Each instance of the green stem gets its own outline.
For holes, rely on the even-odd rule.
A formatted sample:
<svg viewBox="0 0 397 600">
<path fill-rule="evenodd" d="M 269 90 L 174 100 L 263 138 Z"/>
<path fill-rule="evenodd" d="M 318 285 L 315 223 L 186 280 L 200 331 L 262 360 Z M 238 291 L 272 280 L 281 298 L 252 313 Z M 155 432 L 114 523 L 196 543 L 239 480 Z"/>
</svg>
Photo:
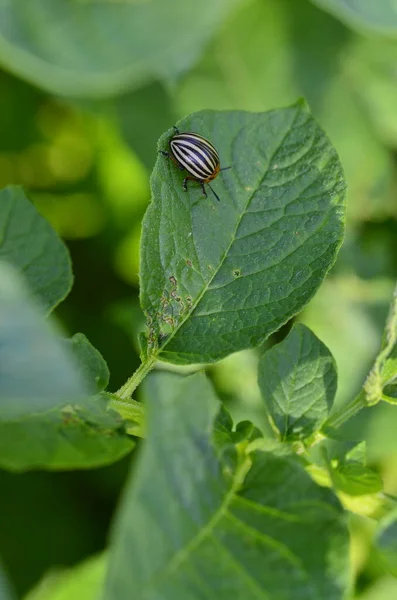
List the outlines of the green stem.
<svg viewBox="0 0 397 600">
<path fill-rule="evenodd" d="M 325 432 L 330 429 L 334 429 L 338 428 L 355 415 L 363 408 L 367 407 L 368 405 L 365 392 L 363 389 L 354 399 L 343 406 L 338 410 L 333 413 L 328 419 L 323 426 L 322 429 Z"/>
<path fill-rule="evenodd" d="M 119 390 L 115 394 L 120 400 L 130 401 L 132 395 L 135 390 L 142 381 L 154 366 L 157 359 L 157 355 L 153 355 L 149 357 L 143 362 L 135 372 Z"/>
<path fill-rule="evenodd" d="M 383 394 L 384 380 L 383 373 L 387 360 L 397 343 L 397 284 L 393 296 L 393 300 L 385 328 L 383 347 L 376 359 L 368 375 L 361 391 L 352 401 L 343 406 L 328 418 L 322 428 L 323 433 L 331 429 L 335 429 L 341 426 L 363 408 L 374 405 L 381 401 L 391 401 Z"/>
</svg>

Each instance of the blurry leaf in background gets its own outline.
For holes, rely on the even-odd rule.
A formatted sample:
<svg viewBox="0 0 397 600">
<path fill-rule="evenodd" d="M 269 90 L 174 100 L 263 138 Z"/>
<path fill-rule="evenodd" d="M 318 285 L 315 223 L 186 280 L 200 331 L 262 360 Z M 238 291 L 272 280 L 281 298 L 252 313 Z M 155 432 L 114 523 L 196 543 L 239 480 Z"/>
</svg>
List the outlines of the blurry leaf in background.
<svg viewBox="0 0 397 600">
<path fill-rule="evenodd" d="M 166 88 L 157 81 L 151 84 L 127 94 L 121 95 L 108 101 L 109 106 L 114 115 L 115 120 L 119 123 L 122 134 L 125 140 L 134 150 L 147 169 L 151 171 L 157 157 L 157 142 L 161 134 L 175 123 L 177 119 L 171 90 L 168 94 Z"/>
<path fill-rule="evenodd" d="M 65 101 L 50 97 L 41 107 L 36 117 L 38 127 L 46 145 L 45 161 L 55 180 L 67 184 L 72 184 L 86 177 L 92 167 L 94 158 L 93 153 L 91 128 L 92 118 L 88 113 L 80 110 L 79 106 Z"/>
<path fill-rule="evenodd" d="M 289 441 L 307 438 L 319 431 L 331 410 L 336 391 L 337 383 L 336 367 L 334 359 L 328 349 L 315 335 L 310 329 L 299 323 L 294 325 L 290 332 L 283 341 L 275 345 L 262 355 L 259 365 L 258 378 L 262 396 L 270 416 L 283 441 Z"/>
<path fill-rule="evenodd" d="M 12 77 L 6 79 L 0 71 L 1 82 L 5 84 L 5 100 L 3 101 L 5 114 L 10 114 L 9 121 L 2 126 L 2 151 L 0 155 L 0 178 L 5 184 L 16 183 L 38 190 L 52 189 L 57 185 L 70 186 L 87 177 L 93 165 L 93 146 L 90 134 L 90 123 L 92 118 L 74 105 L 43 95 L 33 95 L 31 86 Z M 27 129 L 25 139 L 18 135 L 21 126 Z M 18 121 L 14 111 L 18 111 L 20 115 Z M 29 101 L 32 103 L 30 107 L 26 106 Z M 15 133 L 16 142 L 12 141 Z"/>
<path fill-rule="evenodd" d="M 127 485 L 113 532 L 108 576 L 104 598 L 108 600 L 128 600 L 133 595 L 141 599 L 160 597 L 164 600 L 196 599 L 216 596 L 218 600 L 268 597 L 276 600 L 297 597 L 313 600 L 342 600 L 349 584 L 348 563 L 348 534 L 339 502 L 329 490 L 316 485 L 293 458 L 275 456 L 268 452 L 257 452 L 238 460 L 232 449 L 226 432 L 214 442 L 214 424 L 220 405 L 205 376 L 201 373 L 185 378 L 156 374 L 149 379 L 148 409 L 149 415 L 148 433 L 138 465 Z"/>
<path fill-rule="evenodd" d="M 115 258 L 115 267 L 116 273 L 125 281 L 137 285 L 139 284 L 139 262 L 140 252 L 141 230 L 141 225 L 137 223 L 134 229 L 124 238 L 116 249 Z"/>
<path fill-rule="evenodd" d="M 132 440 L 126 435 L 121 421 L 117 415 L 106 411 L 107 402 L 105 398 L 97 397 L 90 398 L 84 381 L 83 372 L 92 371 L 93 357 L 103 379 L 104 366 L 98 363 L 98 355 L 85 340 L 83 351 L 79 346 L 80 372 L 78 365 L 66 351 L 65 345 L 58 340 L 32 304 L 20 279 L 11 267 L 2 263 L 0 267 L 0 356 L 0 466 L 14 470 L 24 470 L 30 468 L 85 468 L 111 463 L 129 452 L 133 445 Z"/>
<path fill-rule="evenodd" d="M 346 67 L 360 104 L 368 119 L 373 125 L 380 138 L 388 146 L 397 147 L 397 75 L 395 66 L 397 59 L 397 40 L 384 39 L 374 36 L 369 37 L 357 36 L 352 45 L 347 62 Z M 396 202 L 394 215 L 397 216 Z"/>
<path fill-rule="evenodd" d="M 103 112 L 98 112 L 95 127 L 96 141 L 98 154 L 96 172 L 104 203 L 108 207 L 117 226 L 124 231 L 137 221 L 139 222 L 147 205 L 150 195 L 148 178 L 150 174 L 137 155 L 134 147 L 129 147 L 124 139 L 117 118 L 108 109 Z M 155 145 L 153 150 L 155 154 Z"/>
<path fill-rule="evenodd" d="M 241 0 L 201 0 L 199 11 L 194 0 L 170 0 L 166 3 L 162 0 L 123 2 L 83 2 L 59 0 L 31 0 L 28 4 L 23 0 L 3 0 L 0 6 L 0 61 L 4 67 L 53 93 L 69 95 L 113 95 L 130 87 L 135 87 L 156 79 L 172 82 L 196 62 L 207 43 L 217 31 L 223 21 Z"/>
<path fill-rule="evenodd" d="M 179 364 L 216 361 L 233 352 L 258 345 L 303 307 L 314 294 L 336 257 L 343 236 L 345 205 L 345 183 L 338 155 L 303 101 L 289 107 L 264 113 L 202 111 L 177 124 L 183 129 L 200 132 L 216 144 L 224 165 L 232 165 L 232 169 L 219 177 L 214 184 L 221 200 L 202 199 L 197 185 L 184 192 L 182 185 L 183 176 L 171 160 L 159 156 L 151 180 L 153 197 L 145 216 L 141 246 L 141 303 L 148 320 L 149 353 L 163 360 Z M 158 143 L 165 149 L 171 132 L 167 132 Z"/>
<path fill-rule="evenodd" d="M 379 525 L 374 542 L 379 554 L 380 559 L 384 568 L 396 577 L 397 577 L 397 511 L 394 511 L 384 518 Z"/>
<path fill-rule="evenodd" d="M 21 188 L 15 187 L 8 187 L 0 192 L 0 259 L 8 261 L 24 274 L 31 291 L 47 312 L 51 311 L 70 291 L 73 279 L 69 254 L 66 248 L 46 220 L 39 214 L 31 203 L 26 198 Z"/>
<path fill-rule="evenodd" d="M 394 492 L 397 496 L 397 483 L 396 479 L 397 475 L 395 464 L 397 456 L 397 438 L 396 434 L 397 426 L 397 407 L 386 403 L 382 403 L 372 409 L 371 419 L 369 417 L 366 429 L 366 434 L 368 441 L 368 455 L 371 459 L 385 462 L 390 461 L 394 464 L 394 485 L 395 489 Z"/>
<path fill-rule="evenodd" d="M 101 233 L 105 226 L 106 216 L 104 208 L 93 194 L 83 193 L 68 194 L 32 193 L 32 197 L 37 210 L 50 222 L 52 226 L 61 237 L 67 240 L 93 237 Z"/>
<path fill-rule="evenodd" d="M 314 3 L 335 15 L 352 27 L 366 30 L 373 29 L 383 34 L 397 36 L 397 8 L 394 0 L 312 0 Z"/>
<path fill-rule="evenodd" d="M 241 109 L 261 111 L 291 103 L 297 96 L 304 96 L 339 153 L 347 177 L 349 193 L 348 214 L 358 220 L 395 212 L 395 202 L 391 196 L 392 188 L 393 165 L 390 153 L 375 136 L 364 110 L 357 101 L 357 92 L 349 68 L 349 53 L 354 35 L 333 17 L 317 8 L 307 0 L 258 0 L 251 2 L 229 21 L 198 65 L 179 84 L 177 104 L 180 114 L 190 113 L 206 106 L 215 109 Z"/>
<path fill-rule="evenodd" d="M 2 565 L 1 560 L 0 563 L 0 600 L 14 600 L 15 598 L 14 594 L 12 590 L 9 582 Z"/>
<path fill-rule="evenodd" d="M 323 284 L 315 297 L 299 316 L 299 320 L 311 328 L 328 347 L 335 359 L 338 371 L 338 386 L 335 403 L 339 405 L 354 397 L 359 391 L 370 368 L 380 346 L 382 331 L 393 287 L 393 281 L 383 279 L 367 281 L 359 279 L 353 275 L 346 275 L 337 277 L 330 277 Z M 381 314 L 377 315 L 378 310 Z"/>
<path fill-rule="evenodd" d="M 91 558 L 70 569 L 58 570 L 51 570 L 24 598 L 24 600 L 70 600 L 74 598 L 77 600 L 95 600 L 100 597 L 105 577 L 105 571 L 107 563 L 107 558 L 105 553 Z"/>
<path fill-rule="evenodd" d="M 10 74 L 0 70 L 0 128 L 1 134 L 0 139 L 0 174 L 2 170 L 1 164 L 4 159 L 4 152 L 17 153 L 36 141 L 39 132 L 37 123 L 34 118 L 46 98 L 44 93 L 20 80 Z M 8 180 L 6 184 L 17 182 Z M 0 178 L 0 185 L 2 181 Z"/>
<path fill-rule="evenodd" d="M 375 581 L 365 592 L 354 597 L 357 600 L 391 600 L 397 597 L 397 579 L 393 577 L 389 576 L 390 577 L 382 577 Z"/>
</svg>

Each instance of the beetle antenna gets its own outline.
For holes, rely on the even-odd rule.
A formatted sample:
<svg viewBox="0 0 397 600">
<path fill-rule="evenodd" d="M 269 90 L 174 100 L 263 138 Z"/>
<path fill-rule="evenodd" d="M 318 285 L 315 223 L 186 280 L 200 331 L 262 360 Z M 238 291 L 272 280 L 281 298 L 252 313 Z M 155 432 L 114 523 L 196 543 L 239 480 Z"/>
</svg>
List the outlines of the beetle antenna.
<svg viewBox="0 0 397 600">
<path fill-rule="evenodd" d="M 220 201 L 220 200 L 218 196 L 210 184 L 208 183 L 209 186 L 216 199 L 218 200 L 219 203 Z"/>
<path fill-rule="evenodd" d="M 228 167 L 221 168 L 220 171 L 222 171 L 227 170 L 232 168 L 232 166 L 228 166 Z"/>
</svg>

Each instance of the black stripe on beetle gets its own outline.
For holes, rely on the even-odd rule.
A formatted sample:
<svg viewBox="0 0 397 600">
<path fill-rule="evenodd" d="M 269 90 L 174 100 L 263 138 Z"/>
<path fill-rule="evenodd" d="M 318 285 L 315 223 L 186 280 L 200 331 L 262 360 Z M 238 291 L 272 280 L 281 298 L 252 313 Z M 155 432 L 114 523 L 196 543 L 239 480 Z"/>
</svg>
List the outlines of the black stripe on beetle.
<svg viewBox="0 0 397 600">
<path fill-rule="evenodd" d="M 205 184 L 208 184 L 216 199 L 220 201 L 218 196 L 209 183 L 216 178 L 220 171 L 230 169 L 231 167 L 220 168 L 220 160 L 218 152 L 212 144 L 207 139 L 196 133 L 190 132 L 181 132 L 174 126 L 175 133 L 169 142 L 170 152 L 160 151 L 160 153 L 172 159 L 181 170 L 185 170 L 190 174 L 183 180 L 183 189 L 187 192 L 187 184 L 188 180 L 196 181 L 201 185 L 203 196 L 208 197 L 205 188 Z"/>
</svg>

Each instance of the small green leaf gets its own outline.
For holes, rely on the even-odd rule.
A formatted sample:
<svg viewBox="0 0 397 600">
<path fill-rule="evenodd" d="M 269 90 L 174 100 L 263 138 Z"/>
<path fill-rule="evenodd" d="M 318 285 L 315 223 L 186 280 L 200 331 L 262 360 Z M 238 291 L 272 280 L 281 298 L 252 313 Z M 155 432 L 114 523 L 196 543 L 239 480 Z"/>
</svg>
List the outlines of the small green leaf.
<svg viewBox="0 0 397 600">
<path fill-rule="evenodd" d="M 297 323 L 281 343 L 274 346 L 261 357 L 258 378 L 260 389 L 269 414 L 280 435 L 283 440 L 305 439 L 309 437 L 319 430 L 328 416 L 335 396 L 337 383 L 336 368 L 332 355 L 324 344 L 305 326 Z"/>
<path fill-rule="evenodd" d="M 331 491 L 316 485 L 292 457 L 278 457 L 268 452 L 255 452 L 246 457 L 240 454 L 232 469 L 230 461 L 224 462 L 219 435 L 214 431 L 219 404 L 209 383 L 202 373 L 178 380 L 168 375 L 150 378 L 148 397 L 148 432 L 139 461 L 127 485 L 113 531 L 108 575 L 104 600 L 130 600 L 131 595 L 142 600 L 158 598 L 162 600 L 197 600 L 207 598 L 246 600 L 250 598 L 281 600 L 292 598 L 308 600 L 343 600 L 348 586 L 348 535 L 341 506 Z M 223 430 L 227 433 L 231 422 L 223 415 Z M 231 440 L 226 434 L 225 443 L 228 448 Z"/>
<path fill-rule="evenodd" d="M 17 471 L 33 468 L 63 469 L 70 468 L 88 468 L 113 462 L 128 452 L 134 443 L 125 433 L 122 420 L 116 413 L 107 411 L 108 402 L 105 396 L 90 397 L 82 374 L 73 358 L 66 350 L 67 344 L 59 340 L 31 303 L 27 293 L 17 274 L 9 265 L 0 264 L 0 466 Z M 87 357 L 87 345 L 85 345 L 85 357 Z"/>
<path fill-rule="evenodd" d="M 382 491 L 383 487 L 382 480 L 378 474 L 369 468 L 357 462 L 352 461 L 340 465 L 335 469 L 331 469 L 331 478 L 336 488 L 341 491 L 352 496 L 357 496 L 376 493 Z"/>
<path fill-rule="evenodd" d="M 80 564 L 70 569 L 63 569 L 50 571 L 24 598 L 24 600 L 69 600 L 73 598 L 80 600 L 95 600 L 100 597 L 101 590 L 104 579 L 107 561 L 107 557 L 105 553 L 92 557 Z"/>
<path fill-rule="evenodd" d="M 70 290 L 73 281 L 70 258 L 66 247 L 49 224 L 37 211 L 19 187 L 11 186 L 0 191 L 0 260 L 5 260 L 22 272 L 32 292 L 46 311 L 50 311 L 66 297 Z"/>
<path fill-rule="evenodd" d="M 375 537 L 375 545 L 379 553 L 383 566 L 397 578 L 397 511 L 394 511 L 382 520 L 379 527 L 378 531 Z"/>
<path fill-rule="evenodd" d="M 3 66 L 33 83 L 57 94 L 78 95 L 112 95 L 129 87 L 138 87 L 145 83 L 158 79 L 171 82 L 196 62 L 205 46 L 228 15 L 241 0 L 202 0 L 198 11 L 194 0 L 130 0 L 122 2 L 108 2 L 49 0 L 31 0 L 28 5 L 22 0 L 3 0 L 0 5 L 0 60 Z"/>
<path fill-rule="evenodd" d="M 77 333 L 69 340 L 64 340 L 67 350 L 73 354 L 83 376 L 84 380 L 92 394 L 105 390 L 109 382 L 109 370 L 107 364 L 98 350 L 92 346 L 86 336 L 81 333 Z"/>
<path fill-rule="evenodd" d="M 141 303 L 147 317 L 149 354 L 174 363 L 212 362 L 240 349 L 257 346 L 304 306 L 313 295 L 335 259 L 343 235 L 345 186 L 342 170 L 335 151 L 303 102 L 294 106 L 265 113 L 229 112 L 200 112 L 179 123 L 180 129 L 197 131 L 212 141 L 219 149 L 223 167 L 231 165 L 232 169 L 221 174 L 212 184 L 222 200 L 218 203 L 211 197 L 203 199 L 198 185 L 191 185 L 187 194 L 182 189 L 183 174 L 164 156 L 159 157 L 152 176 L 152 201 L 144 218 L 141 248 Z M 160 139 L 159 147 L 166 150 L 171 131 Z"/>
<path fill-rule="evenodd" d="M 352 447 L 346 452 L 345 457 L 347 461 L 351 461 L 358 462 L 362 464 L 366 463 L 367 458 L 366 441 L 361 441 L 359 442 L 352 442 Z"/>
<path fill-rule="evenodd" d="M 397 10 L 394 0 L 382 0 L 379 2 L 372 0 L 311 0 L 317 5 L 333 14 L 349 25 L 359 30 L 366 30 L 371 29 L 383 34 L 397 36 Z"/>
</svg>

